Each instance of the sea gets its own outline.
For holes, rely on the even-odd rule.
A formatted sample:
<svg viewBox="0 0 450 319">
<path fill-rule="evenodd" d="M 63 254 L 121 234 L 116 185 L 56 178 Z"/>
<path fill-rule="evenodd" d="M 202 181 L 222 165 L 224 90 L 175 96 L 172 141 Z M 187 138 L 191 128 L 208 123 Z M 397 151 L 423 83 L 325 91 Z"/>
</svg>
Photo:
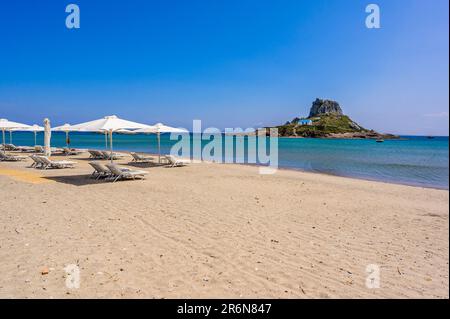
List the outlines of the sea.
<svg viewBox="0 0 450 319">
<path fill-rule="evenodd" d="M 352 139 L 321 139 L 299 138 L 278 138 L 278 167 L 280 168 L 322 173 L 377 181 L 443 189 L 449 190 L 449 137 L 402 136 L 397 140 L 387 140 L 382 143 L 378 143 L 374 140 Z M 158 145 L 156 135 L 134 134 L 114 134 L 113 139 L 114 150 L 121 151 L 129 151 L 158 154 Z M 96 149 L 106 149 L 104 134 L 82 132 L 70 132 L 70 146 L 75 148 Z M 26 146 L 35 146 L 34 133 L 26 132 L 12 132 L 12 144 Z M 170 139 L 170 134 L 161 134 L 161 154 L 168 154 L 173 145 L 178 142 Z M 62 132 L 53 132 L 51 142 L 54 147 L 66 147 L 66 135 Z M 37 145 L 43 145 L 43 132 L 37 132 Z M 247 156 L 239 159 L 234 155 L 232 161 L 247 163 Z M 223 157 L 234 152 L 226 152 L 226 143 L 222 142 Z M 10 135 L 6 132 L 6 143 L 10 142 Z M 202 141 L 202 145 L 206 145 L 209 141 Z M 244 142 L 245 150 L 249 144 Z"/>
</svg>

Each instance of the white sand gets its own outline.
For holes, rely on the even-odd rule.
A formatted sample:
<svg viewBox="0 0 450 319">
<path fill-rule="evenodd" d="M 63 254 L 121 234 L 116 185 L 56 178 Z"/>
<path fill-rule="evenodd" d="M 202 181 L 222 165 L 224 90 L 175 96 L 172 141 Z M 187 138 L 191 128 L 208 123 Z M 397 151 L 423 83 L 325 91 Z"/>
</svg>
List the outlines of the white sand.
<svg viewBox="0 0 450 319">
<path fill-rule="evenodd" d="M 146 181 L 96 182 L 85 177 L 91 172 L 87 159 L 78 159 L 77 169 L 44 171 L 28 168 L 29 163 L 0 163 L 0 298 L 97 297 L 166 298 L 257 298 L 264 297 L 287 298 L 404 298 L 408 297 L 449 298 L 449 191 L 381 183 L 302 172 L 280 171 L 274 176 L 260 176 L 255 167 L 213 164 L 197 164 L 180 168 L 151 167 Z M 79 264 L 81 280 L 79 289 L 66 289 L 64 268 L 70 264 Z M 381 288 L 369 290 L 365 285 L 367 264 L 378 264 L 381 270 Z M 40 274 L 45 267 L 49 274 Z"/>
</svg>

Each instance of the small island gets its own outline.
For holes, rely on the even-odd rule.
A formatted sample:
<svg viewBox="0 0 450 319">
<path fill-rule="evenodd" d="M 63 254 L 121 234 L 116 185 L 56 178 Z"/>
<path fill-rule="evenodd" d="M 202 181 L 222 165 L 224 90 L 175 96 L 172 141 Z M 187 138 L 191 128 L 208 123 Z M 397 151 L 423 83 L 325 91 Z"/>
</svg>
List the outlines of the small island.
<svg viewBox="0 0 450 319">
<path fill-rule="evenodd" d="M 355 122 L 348 116 L 344 114 L 338 102 L 331 100 L 317 98 L 313 103 L 308 117 L 302 118 L 297 117 L 281 126 L 277 126 L 280 137 L 289 137 L 328 138 L 343 138 L 366 139 L 375 139 L 379 140 L 390 139 L 398 139 L 399 136 L 388 134 L 384 134 L 371 130 L 365 128 Z"/>
</svg>

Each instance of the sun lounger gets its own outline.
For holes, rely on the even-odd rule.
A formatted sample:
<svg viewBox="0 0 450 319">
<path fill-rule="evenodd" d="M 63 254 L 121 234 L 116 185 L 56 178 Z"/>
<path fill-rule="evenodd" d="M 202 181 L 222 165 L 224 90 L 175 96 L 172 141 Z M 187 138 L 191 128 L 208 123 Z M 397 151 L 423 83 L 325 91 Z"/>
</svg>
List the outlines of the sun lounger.
<svg viewBox="0 0 450 319">
<path fill-rule="evenodd" d="M 0 161 L 20 161 L 26 159 L 26 157 L 22 156 L 10 155 L 3 152 L 0 152 Z"/>
<path fill-rule="evenodd" d="M 39 166 L 39 163 L 35 156 L 36 155 L 31 155 L 30 157 L 33 161 L 33 163 L 29 166 L 33 168 L 35 168 L 38 164 Z"/>
<path fill-rule="evenodd" d="M 105 159 L 105 158 L 102 152 L 94 150 L 88 150 L 89 154 L 90 154 L 90 158 L 95 159 Z"/>
<path fill-rule="evenodd" d="M 132 162 L 137 162 L 146 163 L 151 162 L 153 161 L 153 157 L 149 156 L 142 155 L 132 152 L 131 151 L 131 155 L 133 158 Z"/>
<path fill-rule="evenodd" d="M 148 172 L 147 171 L 139 170 L 132 170 L 127 168 L 123 168 L 118 166 L 115 164 L 106 164 L 106 165 L 111 172 L 114 178 L 113 182 L 115 182 L 120 179 L 133 179 L 133 180 L 138 177 L 144 179 L 146 174 L 148 174 Z"/>
<path fill-rule="evenodd" d="M 34 151 L 34 147 L 26 146 L 17 146 L 13 144 L 6 144 L 6 150 L 15 151 L 25 152 L 29 152 Z"/>
<path fill-rule="evenodd" d="M 91 174 L 91 178 L 99 179 L 103 177 L 111 177 L 113 176 L 110 170 L 104 164 L 97 162 L 89 162 L 89 166 L 90 165 L 94 168 L 94 172 Z"/>
<path fill-rule="evenodd" d="M 113 160 L 120 159 L 126 156 L 123 154 L 116 153 L 112 153 L 112 158 Z M 101 151 L 101 152 L 103 155 L 105 159 L 111 159 L 111 152 L 105 151 Z"/>
<path fill-rule="evenodd" d="M 51 153 L 59 153 L 64 154 L 64 150 L 61 148 L 51 147 Z"/>
<path fill-rule="evenodd" d="M 19 146 L 18 149 L 22 152 L 26 153 L 30 153 L 35 151 L 35 148 L 34 147 L 26 146 Z"/>
<path fill-rule="evenodd" d="M 41 168 L 43 169 L 52 168 L 56 168 L 60 169 L 65 168 L 73 168 L 76 163 L 77 162 L 69 161 L 64 161 L 66 160 L 60 161 L 54 161 L 44 156 L 38 156 L 38 157 L 42 163 L 43 164 Z"/>
<path fill-rule="evenodd" d="M 173 167 L 180 166 L 184 166 L 188 164 L 190 164 L 190 160 L 185 159 L 181 159 L 176 157 L 172 155 L 167 155 L 165 156 L 168 161 L 170 166 Z"/>
<path fill-rule="evenodd" d="M 33 161 L 33 164 L 31 164 L 31 167 L 37 168 L 41 168 L 45 166 L 45 165 L 40 156 L 36 155 L 32 155 L 30 156 Z"/>
<path fill-rule="evenodd" d="M 63 153 L 66 155 L 78 155 L 82 153 L 83 152 L 82 150 L 78 150 L 74 148 L 70 148 L 66 147 L 64 148 L 63 149 Z"/>
<path fill-rule="evenodd" d="M 14 151 L 19 151 L 20 149 L 16 146 L 13 144 L 5 144 L 5 150 Z"/>
<path fill-rule="evenodd" d="M 39 168 L 43 166 L 44 165 L 42 160 L 41 160 L 39 156 L 35 155 L 31 155 L 30 157 L 33 161 L 33 163 L 31 165 L 32 168 Z"/>
<path fill-rule="evenodd" d="M 40 145 L 36 145 L 34 148 L 36 153 L 43 153 L 41 154 L 45 153 L 45 151 L 44 147 Z M 50 149 L 52 153 L 63 153 L 63 149 L 59 148 L 51 147 Z"/>
<path fill-rule="evenodd" d="M 19 151 L 23 152 L 28 151 L 31 149 L 33 149 L 32 147 L 24 146 L 17 146 L 13 144 L 5 144 L 5 150 L 14 151 Z"/>
</svg>

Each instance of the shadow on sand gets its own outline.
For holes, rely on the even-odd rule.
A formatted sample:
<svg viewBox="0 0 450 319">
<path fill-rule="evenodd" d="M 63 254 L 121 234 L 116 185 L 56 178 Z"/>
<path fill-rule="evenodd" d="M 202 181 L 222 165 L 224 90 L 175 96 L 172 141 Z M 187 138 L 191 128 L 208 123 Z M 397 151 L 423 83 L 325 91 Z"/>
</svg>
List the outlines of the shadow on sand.
<svg viewBox="0 0 450 319">
<path fill-rule="evenodd" d="M 91 178 L 91 174 L 84 174 L 82 175 L 78 175 L 56 176 L 50 176 L 42 177 L 42 178 L 61 183 L 68 184 L 76 186 L 83 186 L 95 184 L 101 184 L 111 182 L 108 180 L 102 179 L 96 180 L 95 178 Z"/>
<path fill-rule="evenodd" d="M 168 165 L 164 163 L 146 162 L 130 162 L 123 164 L 119 163 L 119 165 L 123 165 L 130 166 L 138 168 L 146 168 L 159 167 L 163 167 Z"/>
</svg>

